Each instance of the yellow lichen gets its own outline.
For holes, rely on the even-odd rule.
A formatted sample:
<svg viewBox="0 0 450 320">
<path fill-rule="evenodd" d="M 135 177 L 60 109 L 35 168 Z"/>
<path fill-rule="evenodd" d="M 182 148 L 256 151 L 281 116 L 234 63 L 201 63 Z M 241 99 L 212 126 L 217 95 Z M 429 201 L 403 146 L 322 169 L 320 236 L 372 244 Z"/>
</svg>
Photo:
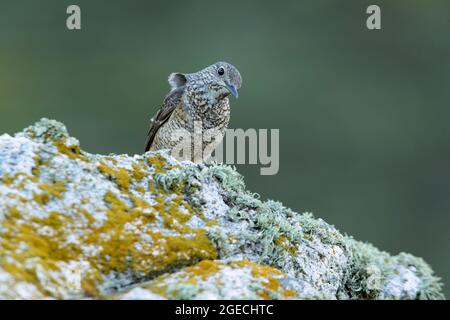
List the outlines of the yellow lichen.
<svg viewBox="0 0 450 320">
<path fill-rule="evenodd" d="M 216 261 L 210 260 L 204 260 L 194 266 L 186 268 L 186 272 L 192 275 L 192 276 L 199 277 L 203 280 L 204 280 L 211 275 L 220 271 L 221 267 Z"/>
<path fill-rule="evenodd" d="M 139 166 L 136 164 L 132 164 L 133 171 L 132 176 L 132 178 L 138 181 L 140 181 L 147 175 L 145 171 Z"/>
<path fill-rule="evenodd" d="M 103 277 L 113 271 L 129 273 L 138 277 L 150 277 L 207 259 L 215 259 L 217 255 L 216 249 L 204 230 L 189 227 L 185 223 L 195 215 L 203 219 L 202 213 L 194 210 L 179 191 L 170 192 L 161 190 L 150 180 L 149 186 L 157 196 L 150 204 L 130 190 L 145 193 L 145 183 L 137 187 L 134 184 L 143 180 L 147 173 L 143 161 L 132 164 L 132 169 L 117 168 L 113 165 L 118 163 L 112 157 L 112 161 L 102 162 L 98 165 L 99 171 L 118 184 L 119 192 L 109 192 L 105 194 L 104 200 L 108 207 L 105 221 L 100 222 L 94 218 L 93 214 L 82 208 L 91 201 L 87 198 L 81 198 L 80 203 L 67 208 L 68 212 L 51 212 L 43 219 L 11 207 L 7 219 L 1 222 L 0 255 L 11 257 L 11 261 L 6 262 L 0 259 L 0 266 L 18 280 L 33 283 L 44 294 L 50 295 L 54 294 L 43 288 L 37 274 L 37 265 L 43 271 L 51 272 L 60 270 L 60 263 L 74 261 L 82 261 L 90 265 L 88 273 L 82 276 L 81 287 L 85 295 L 95 295 Z M 32 199 L 20 198 L 22 202 L 33 201 L 37 204 L 46 205 L 50 201 L 61 199 L 66 191 L 66 185 L 63 181 L 37 183 L 41 168 L 45 163 L 36 156 L 32 176 L 21 177 L 20 184 L 25 186 L 28 181 L 35 183 L 40 190 L 32 193 Z M 165 162 L 164 157 L 158 156 L 150 160 L 156 171 L 161 172 L 174 167 Z M 84 157 L 77 149 L 71 150 L 60 140 L 58 150 L 72 158 Z M 89 255 L 84 252 L 85 247 L 99 251 L 95 255 Z M 1 180 L 17 184 L 14 177 Z M 209 262 L 204 262 L 203 267 L 207 266 Z M 210 272 L 214 270 L 210 264 Z"/>
<path fill-rule="evenodd" d="M 0 177 L 0 183 L 7 186 L 8 185 L 9 185 L 13 184 L 14 180 L 14 177 L 7 176 L 4 176 Z"/>
<path fill-rule="evenodd" d="M 73 224 L 72 217 L 55 212 L 51 212 L 46 218 L 31 218 L 27 221 L 22 220 L 22 215 L 17 208 L 10 208 L 7 219 L 2 222 L 3 231 L 0 240 L 0 255 L 10 257 L 9 262 L 0 264 L 2 268 L 19 281 L 26 281 L 32 283 L 44 294 L 51 294 L 41 284 L 37 276 L 35 267 L 38 263 L 44 270 L 53 271 L 58 270 L 58 263 L 76 259 L 80 254 L 80 247 L 74 244 L 65 244 L 65 239 L 71 234 L 63 228 Z M 43 225 L 53 231 L 50 234 L 41 232 Z M 86 283 L 92 281 L 87 275 L 81 282 Z M 19 247 L 22 244 L 27 246 L 23 248 Z M 29 264 L 28 261 L 33 261 L 35 264 Z"/>
<path fill-rule="evenodd" d="M 216 261 L 207 259 L 208 260 L 204 260 L 193 266 L 188 267 L 182 271 L 179 275 L 183 280 L 183 284 L 197 285 L 199 281 L 204 281 L 206 280 L 221 270 L 224 264 L 221 262 Z M 154 280 L 150 285 L 151 291 L 164 296 L 166 295 L 167 283 L 167 278 L 172 276 L 170 275 L 163 275 Z M 176 296 L 177 292 L 178 291 L 174 290 L 170 292 L 170 296 Z"/>
<path fill-rule="evenodd" d="M 98 166 L 99 171 L 110 179 L 113 179 L 121 190 L 128 191 L 130 186 L 130 177 L 126 169 L 123 168 L 115 169 L 109 166 L 103 162 L 101 162 Z"/>
<path fill-rule="evenodd" d="M 148 208 L 150 208 L 150 205 L 145 201 L 140 198 L 133 195 L 130 195 L 130 199 L 131 199 L 135 206 L 136 207 L 143 209 Z"/>
<path fill-rule="evenodd" d="M 33 192 L 33 200 L 37 203 L 42 205 L 46 205 L 49 201 L 50 199 L 48 195 L 49 194 L 43 193 L 37 193 Z"/>
<path fill-rule="evenodd" d="M 66 145 L 67 141 L 65 140 L 58 140 L 54 142 L 54 143 L 57 148 L 59 153 L 67 155 L 70 159 L 79 159 L 84 161 L 88 161 L 87 160 L 86 156 L 82 154 L 82 152 L 79 146 L 77 145 Z"/>
<path fill-rule="evenodd" d="M 288 252 L 292 255 L 294 255 L 298 253 L 298 249 L 297 246 L 296 246 L 290 242 L 286 236 L 282 235 L 281 235 L 274 240 L 275 245 L 276 245 L 282 248 Z"/>
<path fill-rule="evenodd" d="M 283 291 L 285 292 L 283 294 L 285 299 L 286 298 L 292 298 L 296 296 L 297 295 L 295 291 L 288 289 Z"/>
<path fill-rule="evenodd" d="M 251 268 L 253 276 L 258 279 L 261 279 L 261 283 L 265 290 L 258 292 L 258 293 L 262 299 L 271 299 L 273 295 L 281 291 L 281 295 L 285 297 L 291 297 L 296 294 L 291 290 L 285 289 L 281 287 L 279 280 L 284 274 L 279 270 L 268 266 L 255 264 L 248 261 L 238 261 L 234 263 L 238 266 L 243 267 L 247 267 Z"/>
<path fill-rule="evenodd" d="M 35 166 L 32 167 L 31 171 L 34 177 L 39 177 L 40 173 L 40 167 L 45 164 L 43 160 L 38 156 L 36 154 L 33 159 L 35 162 Z"/>
<path fill-rule="evenodd" d="M 175 198 L 168 202 L 165 201 L 163 196 L 158 195 L 155 200 L 156 200 L 155 210 L 161 214 L 163 218 L 166 227 L 172 229 L 182 232 L 188 231 L 189 229 L 185 224 L 192 216 L 193 210 L 191 206 L 186 203 L 183 203 L 183 197 L 180 195 L 176 196 Z M 187 211 L 181 211 L 179 206 L 184 206 Z"/>
<path fill-rule="evenodd" d="M 139 186 L 135 188 L 135 192 L 136 191 L 140 193 L 145 193 L 145 191 L 144 187 L 140 186 Z"/>
<path fill-rule="evenodd" d="M 60 199 L 63 197 L 63 193 L 66 191 L 65 184 L 65 183 L 61 181 L 58 181 L 52 184 L 46 183 L 42 183 L 38 185 L 40 189 L 47 193 L 50 196 L 56 197 L 56 198 Z"/>
<path fill-rule="evenodd" d="M 114 166 L 117 165 L 117 161 L 116 158 L 109 156 L 105 156 L 104 159 L 110 161 Z"/>
<path fill-rule="evenodd" d="M 257 290 L 256 294 L 262 299 L 292 298 L 296 295 L 295 291 L 283 287 L 278 280 L 285 276 L 281 271 L 271 267 L 257 264 L 245 260 L 241 261 L 227 262 L 209 260 L 204 260 L 193 266 L 188 267 L 174 274 L 162 275 L 146 285 L 145 288 L 157 294 L 170 298 L 177 298 L 178 290 L 171 285 L 175 283 L 182 286 L 187 285 L 193 285 L 202 290 L 205 282 L 211 283 L 211 280 L 218 287 L 222 286 L 228 280 L 220 274 L 216 276 L 217 273 L 228 267 L 235 269 L 249 269 L 252 277 L 251 281 L 254 283 Z M 257 289 L 259 286 L 261 289 Z"/>
<path fill-rule="evenodd" d="M 167 163 L 166 159 L 163 156 L 159 155 L 156 155 L 152 156 L 147 159 L 147 163 L 155 169 L 154 174 L 161 173 L 165 172 L 174 168 L 174 166 Z"/>
<path fill-rule="evenodd" d="M 219 225 L 219 222 L 216 220 L 212 220 L 214 219 L 207 221 L 206 226 L 210 227 Z"/>
<path fill-rule="evenodd" d="M 139 235 L 130 230 L 126 229 L 127 224 L 139 221 L 139 225 L 151 225 L 155 223 L 155 214 L 146 214 L 140 211 L 144 208 L 151 208 L 149 204 L 132 196 L 135 207 L 131 207 L 111 192 L 105 194 L 105 202 L 109 203 L 110 208 L 107 212 L 107 219 L 103 226 L 91 233 L 87 239 L 88 243 L 97 244 L 103 249 L 96 262 L 104 274 L 113 271 L 123 271 L 127 269 L 148 274 L 157 273 L 174 267 L 188 264 L 193 261 L 209 258 L 214 258 L 217 254 L 214 247 L 203 230 L 193 230 L 186 227 L 176 229 L 184 231 L 178 235 L 165 235 L 156 231 L 148 230 L 147 234 L 153 239 L 151 243 L 143 242 Z M 158 203 L 159 210 L 157 214 L 167 217 L 169 213 L 163 210 L 164 204 Z M 136 243 L 140 243 L 140 248 L 136 249 Z"/>
<path fill-rule="evenodd" d="M 264 300 L 271 300 L 271 298 L 268 293 L 269 292 L 264 291 L 260 291 L 259 293 L 258 291 L 259 296 Z"/>
</svg>

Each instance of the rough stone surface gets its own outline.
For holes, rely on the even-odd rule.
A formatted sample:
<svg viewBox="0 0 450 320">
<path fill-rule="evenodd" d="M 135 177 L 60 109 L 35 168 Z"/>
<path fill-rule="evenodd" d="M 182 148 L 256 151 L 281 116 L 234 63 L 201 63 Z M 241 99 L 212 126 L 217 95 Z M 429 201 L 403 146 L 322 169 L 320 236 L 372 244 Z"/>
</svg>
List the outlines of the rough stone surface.
<svg viewBox="0 0 450 320">
<path fill-rule="evenodd" d="M 133 156 L 121 155 L 93 155 L 82 151 L 77 140 L 69 136 L 64 125 L 54 120 L 43 119 L 12 137 L 6 134 L 0 136 L 0 299 L 77 298 L 138 299 L 443 299 L 440 281 L 422 259 L 403 253 L 393 256 L 341 233 L 332 226 L 308 213 L 297 213 L 272 200 L 261 201 L 256 194 L 247 191 L 242 177 L 231 167 L 217 164 L 195 165 L 189 162 L 178 162 L 162 151 Z"/>
</svg>

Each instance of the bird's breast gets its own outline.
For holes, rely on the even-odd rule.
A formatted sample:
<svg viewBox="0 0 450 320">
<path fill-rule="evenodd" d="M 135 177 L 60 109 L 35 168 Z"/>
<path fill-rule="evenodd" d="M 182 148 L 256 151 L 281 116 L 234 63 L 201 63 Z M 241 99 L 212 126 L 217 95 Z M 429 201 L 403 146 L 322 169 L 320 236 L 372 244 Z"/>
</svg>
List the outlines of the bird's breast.
<svg viewBox="0 0 450 320">
<path fill-rule="evenodd" d="M 228 124 L 230 116 L 230 107 L 228 98 L 225 98 L 215 105 L 212 105 L 203 112 L 200 116 L 204 123 L 204 127 L 208 129 L 213 128 L 221 129 Z"/>
</svg>

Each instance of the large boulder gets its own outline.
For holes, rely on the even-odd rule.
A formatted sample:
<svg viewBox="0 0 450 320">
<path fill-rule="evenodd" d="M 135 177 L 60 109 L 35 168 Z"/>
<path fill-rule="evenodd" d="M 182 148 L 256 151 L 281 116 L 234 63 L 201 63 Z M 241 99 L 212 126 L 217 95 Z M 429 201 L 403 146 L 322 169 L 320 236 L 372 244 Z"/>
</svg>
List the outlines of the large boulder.
<svg viewBox="0 0 450 320">
<path fill-rule="evenodd" d="M 332 226 L 308 213 L 297 213 L 272 200 L 261 201 L 257 195 L 246 190 L 243 178 L 231 167 L 219 164 L 201 165 L 177 161 L 164 152 L 149 152 L 143 155 L 95 155 L 81 151 L 78 140 L 69 136 L 64 125 L 54 120 L 43 119 L 12 137 L 6 134 L 0 136 L 0 299 L 77 298 L 142 299 L 443 299 L 440 282 L 428 265 L 421 259 L 405 253 L 393 256 L 341 233 Z"/>
</svg>

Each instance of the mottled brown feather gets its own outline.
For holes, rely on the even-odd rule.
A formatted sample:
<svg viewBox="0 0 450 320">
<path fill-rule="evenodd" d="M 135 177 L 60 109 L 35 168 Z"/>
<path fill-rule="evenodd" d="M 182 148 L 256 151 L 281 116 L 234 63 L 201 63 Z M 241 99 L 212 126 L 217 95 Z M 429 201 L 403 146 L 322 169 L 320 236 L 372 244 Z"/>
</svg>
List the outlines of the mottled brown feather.
<svg viewBox="0 0 450 320">
<path fill-rule="evenodd" d="M 156 115 L 152 119 L 152 123 L 147 136 L 147 140 L 145 148 L 146 153 L 150 149 L 156 135 L 161 126 L 165 124 L 169 119 L 173 112 L 177 107 L 181 105 L 182 96 L 184 91 L 184 87 L 178 87 L 170 92 L 165 98 L 163 103 L 161 107 L 158 111 Z"/>
</svg>

